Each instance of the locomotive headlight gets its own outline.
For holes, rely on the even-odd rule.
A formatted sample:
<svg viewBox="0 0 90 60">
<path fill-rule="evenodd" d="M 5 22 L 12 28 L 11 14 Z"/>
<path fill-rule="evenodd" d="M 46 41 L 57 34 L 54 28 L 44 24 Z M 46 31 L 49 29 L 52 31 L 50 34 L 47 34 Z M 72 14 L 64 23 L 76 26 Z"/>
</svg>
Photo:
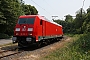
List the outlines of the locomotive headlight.
<svg viewBox="0 0 90 60">
<path fill-rule="evenodd" d="M 33 31 L 33 28 L 28 28 L 28 31 Z"/>
<path fill-rule="evenodd" d="M 15 31 L 20 31 L 20 28 L 16 28 Z"/>
</svg>

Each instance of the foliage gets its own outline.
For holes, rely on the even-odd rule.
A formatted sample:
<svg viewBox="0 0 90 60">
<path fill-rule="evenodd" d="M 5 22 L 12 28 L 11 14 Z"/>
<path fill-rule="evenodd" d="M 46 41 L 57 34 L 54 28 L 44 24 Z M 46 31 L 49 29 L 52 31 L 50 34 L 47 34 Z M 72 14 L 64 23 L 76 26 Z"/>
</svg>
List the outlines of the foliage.
<svg viewBox="0 0 90 60">
<path fill-rule="evenodd" d="M 23 12 L 21 8 L 20 4 L 18 0 L 1 0 L 1 5 L 0 3 L 1 8 L 0 6 L 0 12 L 4 13 L 1 15 L 5 18 L 0 19 L 1 21 L 2 19 L 1 25 L 2 23 L 4 29 L 3 31 L 2 29 L 3 33 L 8 34 L 13 34 L 13 30 L 16 23 L 16 21 L 21 14 L 22 16 L 22 12 Z M 3 22 L 4 22 L 4 23 L 3 24 Z M 1 32 L 1 31 L 0 30 L 0 32 Z"/>
<path fill-rule="evenodd" d="M 0 39 L 6 38 L 4 39 L 9 38 L 11 37 L 6 34 L 4 34 L 0 33 Z"/>
<path fill-rule="evenodd" d="M 84 31 L 86 32 L 84 33 L 86 33 L 90 32 L 90 6 L 87 10 L 87 14 L 85 15 L 85 19 L 82 26 Z"/>
<path fill-rule="evenodd" d="M 53 52 L 49 55 L 43 58 L 43 60 L 90 60 L 90 35 L 89 37 L 90 33 L 87 34 L 78 35 L 74 35 L 73 38 L 73 43 L 69 43 L 68 45 Z"/>
<path fill-rule="evenodd" d="M 73 19 L 71 15 L 67 15 L 64 17 L 66 17 L 65 21 L 68 22 L 73 22 Z"/>
<path fill-rule="evenodd" d="M 87 8 L 87 13 L 90 13 L 90 5 L 88 9 Z"/>
<path fill-rule="evenodd" d="M 28 5 L 23 5 L 23 8 L 25 15 L 37 15 L 38 13 L 38 12 L 34 6 Z"/>
</svg>

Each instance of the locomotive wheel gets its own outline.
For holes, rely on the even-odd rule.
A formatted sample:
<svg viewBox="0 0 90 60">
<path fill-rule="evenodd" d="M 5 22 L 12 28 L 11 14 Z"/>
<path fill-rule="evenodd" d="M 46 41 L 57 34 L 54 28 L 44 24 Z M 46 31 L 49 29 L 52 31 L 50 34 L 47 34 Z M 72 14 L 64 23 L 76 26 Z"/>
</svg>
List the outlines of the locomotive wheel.
<svg viewBox="0 0 90 60">
<path fill-rule="evenodd" d="M 23 45 L 20 43 L 18 43 L 18 48 L 23 48 Z"/>
<path fill-rule="evenodd" d="M 42 43 L 41 42 L 37 42 L 36 45 L 37 48 L 40 48 Z"/>
</svg>

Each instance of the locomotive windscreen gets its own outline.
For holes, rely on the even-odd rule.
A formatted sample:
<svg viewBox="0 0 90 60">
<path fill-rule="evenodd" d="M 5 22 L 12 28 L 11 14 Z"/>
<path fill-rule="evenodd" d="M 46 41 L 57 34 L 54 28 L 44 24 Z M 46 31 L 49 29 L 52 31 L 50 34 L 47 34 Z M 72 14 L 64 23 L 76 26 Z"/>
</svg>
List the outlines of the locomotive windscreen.
<svg viewBox="0 0 90 60">
<path fill-rule="evenodd" d="M 18 23 L 19 24 L 34 24 L 34 22 L 35 18 L 19 18 Z"/>
</svg>

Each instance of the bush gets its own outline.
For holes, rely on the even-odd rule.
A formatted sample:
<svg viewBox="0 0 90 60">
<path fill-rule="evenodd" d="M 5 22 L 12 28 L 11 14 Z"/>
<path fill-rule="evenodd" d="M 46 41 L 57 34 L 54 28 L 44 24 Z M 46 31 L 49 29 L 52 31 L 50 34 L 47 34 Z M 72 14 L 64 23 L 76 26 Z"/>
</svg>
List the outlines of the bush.
<svg viewBox="0 0 90 60">
<path fill-rule="evenodd" d="M 49 55 L 43 58 L 45 59 L 42 60 L 90 60 L 90 33 L 86 34 L 76 35 L 73 36 L 73 42 L 66 46 L 55 51 Z M 71 34 L 70 36 L 72 36 Z"/>
<path fill-rule="evenodd" d="M 7 35 L 8 34 L 0 33 L 0 39 L 4 39 L 9 38 L 11 37 Z"/>
</svg>

